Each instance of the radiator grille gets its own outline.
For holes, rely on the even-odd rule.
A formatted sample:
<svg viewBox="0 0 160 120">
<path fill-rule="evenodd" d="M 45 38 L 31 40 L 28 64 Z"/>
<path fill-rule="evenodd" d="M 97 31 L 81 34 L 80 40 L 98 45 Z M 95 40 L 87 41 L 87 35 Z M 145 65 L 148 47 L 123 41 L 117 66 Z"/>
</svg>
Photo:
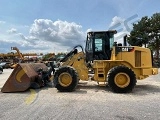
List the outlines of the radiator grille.
<svg viewBox="0 0 160 120">
<path fill-rule="evenodd" d="M 141 67 L 141 51 L 135 51 L 135 67 Z"/>
</svg>

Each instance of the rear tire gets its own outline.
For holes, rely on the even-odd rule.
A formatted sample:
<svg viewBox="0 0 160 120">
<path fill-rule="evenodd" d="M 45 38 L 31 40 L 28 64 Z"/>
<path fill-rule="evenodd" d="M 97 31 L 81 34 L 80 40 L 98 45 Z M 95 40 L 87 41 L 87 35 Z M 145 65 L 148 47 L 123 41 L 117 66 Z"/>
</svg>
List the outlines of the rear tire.
<svg viewBox="0 0 160 120">
<path fill-rule="evenodd" d="M 75 69 L 71 67 L 67 66 L 68 67 L 62 67 L 57 70 L 56 71 L 54 75 L 54 81 L 53 79 L 54 86 L 58 89 L 56 90 L 62 91 L 69 92 L 73 91 L 76 87 L 78 83 L 78 75 Z"/>
<path fill-rule="evenodd" d="M 137 81 L 136 82 L 136 77 L 133 71 L 129 68 L 125 66 L 118 66 L 111 68 L 109 71 L 107 76 L 108 84 L 112 91 L 118 93 L 124 93 L 131 92 L 135 86 Z"/>
</svg>

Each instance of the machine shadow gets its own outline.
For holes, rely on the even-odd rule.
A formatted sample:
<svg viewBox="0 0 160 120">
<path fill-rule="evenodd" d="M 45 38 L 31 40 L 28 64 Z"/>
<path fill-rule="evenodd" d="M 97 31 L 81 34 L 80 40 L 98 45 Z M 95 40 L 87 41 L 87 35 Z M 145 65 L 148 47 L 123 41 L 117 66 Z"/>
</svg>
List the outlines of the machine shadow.
<svg viewBox="0 0 160 120">
<path fill-rule="evenodd" d="M 156 85 L 152 85 L 146 84 L 144 85 L 136 85 L 132 93 L 130 94 L 137 95 L 144 95 L 153 94 L 160 93 L 160 87 Z"/>
<path fill-rule="evenodd" d="M 77 94 L 87 94 L 88 91 L 97 92 L 105 92 L 109 93 L 112 92 L 110 88 L 108 87 L 110 86 L 100 86 L 97 84 L 96 83 L 91 85 L 92 84 L 88 84 L 88 82 L 80 82 L 77 86 L 75 90 L 72 92 L 63 92 L 62 93 Z M 155 94 L 160 93 L 160 87 L 156 85 L 142 84 L 140 85 L 136 85 L 132 92 L 128 93 L 121 93 L 119 94 L 123 94 L 138 95 L 139 96 L 151 94 Z M 35 93 L 39 93 L 41 91 L 49 89 L 55 89 L 55 90 L 57 89 L 52 86 L 45 86 L 47 87 L 43 87 L 39 89 L 33 89 L 37 92 Z M 26 94 L 30 93 L 30 89 L 27 90 L 22 92 L 14 92 L 11 94 L 22 94 L 26 93 Z M 61 92 L 57 91 L 57 93 L 61 93 Z M 8 94 L 10 94 L 9 92 Z M 116 92 L 115 94 L 117 94 Z"/>
<path fill-rule="evenodd" d="M 98 84 L 90 85 L 86 83 L 88 82 L 84 83 L 79 83 L 75 91 L 76 93 L 77 91 L 77 93 L 82 91 L 86 91 L 86 94 L 88 90 L 89 90 L 96 92 L 100 92 L 98 91 L 104 92 L 105 91 L 109 91 L 109 87 L 107 86 L 99 86 Z"/>
</svg>

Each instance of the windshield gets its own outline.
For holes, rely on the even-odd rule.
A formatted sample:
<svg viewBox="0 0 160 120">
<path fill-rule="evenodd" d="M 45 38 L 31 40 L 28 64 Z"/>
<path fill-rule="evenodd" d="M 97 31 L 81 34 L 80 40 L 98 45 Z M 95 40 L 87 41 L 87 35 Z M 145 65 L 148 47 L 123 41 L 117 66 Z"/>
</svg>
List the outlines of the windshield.
<svg viewBox="0 0 160 120">
<path fill-rule="evenodd" d="M 104 47 L 103 49 L 104 46 L 104 42 L 105 44 L 106 37 L 105 33 L 96 33 L 95 36 L 95 51 L 103 51 Z"/>
<path fill-rule="evenodd" d="M 102 39 L 95 39 L 95 51 L 102 51 Z"/>
</svg>

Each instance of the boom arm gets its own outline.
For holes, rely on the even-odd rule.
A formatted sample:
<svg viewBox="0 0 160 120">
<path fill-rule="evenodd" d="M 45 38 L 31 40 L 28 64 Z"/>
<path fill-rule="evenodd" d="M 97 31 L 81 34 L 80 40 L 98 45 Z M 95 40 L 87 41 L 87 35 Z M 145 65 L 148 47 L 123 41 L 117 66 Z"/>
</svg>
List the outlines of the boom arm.
<svg viewBox="0 0 160 120">
<path fill-rule="evenodd" d="M 11 50 L 16 50 L 19 56 L 23 61 L 24 59 L 24 58 L 17 47 L 11 47 Z"/>
<path fill-rule="evenodd" d="M 79 76 L 79 79 L 84 80 L 88 80 L 88 69 L 86 64 L 85 55 L 84 51 L 83 51 L 83 47 L 80 45 L 78 45 L 74 47 L 72 51 L 67 54 L 64 58 L 59 61 L 64 63 L 61 65 L 64 66 L 72 66 L 77 72 Z M 80 47 L 82 50 L 81 52 L 78 52 L 77 48 Z"/>
</svg>

